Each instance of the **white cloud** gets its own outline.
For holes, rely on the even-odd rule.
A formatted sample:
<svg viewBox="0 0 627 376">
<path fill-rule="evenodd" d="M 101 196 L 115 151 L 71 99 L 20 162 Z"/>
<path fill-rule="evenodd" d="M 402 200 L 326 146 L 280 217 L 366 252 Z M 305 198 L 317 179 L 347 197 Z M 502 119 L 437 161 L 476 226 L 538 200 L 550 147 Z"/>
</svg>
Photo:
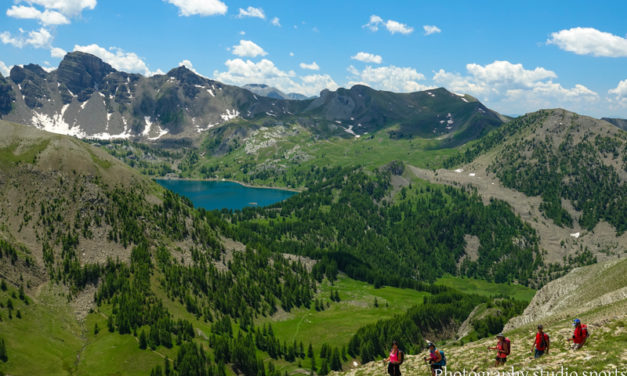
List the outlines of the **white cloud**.
<svg viewBox="0 0 627 376">
<path fill-rule="evenodd" d="M 547 40 L 547 44 L 553 44 L 566 51 L 573 52 L 580 55 L 591 55 L 599 57 L 627 57 L 627 39 L 622 37 L 618 36 L 592 28 L 575 27 L 570 29 L 552 33 L 551 38 Z"/>
<path fill-rule="evenodd" d="M 80 51 L 92 54 L 97 56 L 117 70 L 128 72 L 138 73 L 146 75 L 151 75 L 151 72 L 146 64 L 139 56 L 132 52 L 128 52 L 116 47 L 110 47 L 108 50 L 96 44 L 92 44 L 84 46 L 76 45 L 74 47 L 74 51 Z"/>
<path fill-rule="evenodd" d="M 358 52 L 357 54 L 351 57 L 351 59 L 356 60 L 367 63 L 381 64 L 382 60 L 382 56 L 364 52 Z"/>
<path fill-rule="evenodd" d="M 294 52 L 290 52 L 289 55 L 290 56 L 292 57 L 295 56 Z"/>
<path fill-rule="evenodd" d="M 35 19 L 39 20 L 42 24 L 47 25 L 54 25 L 69 24 L 70 22 L 68 18 L 62 14 L 56 11 L 47 9 L 43 12 L 31 6 L 18 6 L 14 5 L 6 11 L 7 16 L 22 19 Z"/>
<path fill-rule="evenodd" d="M 35 48 L 44 48 L 49 47 L 53 38 L 49 31 L 45 28 L 41 28 L 37 30 L 26 32 L 19 28 L 20 34 L 19 36 L 14 36 L 10 33 L 5 31 L 5 32 L 0 33 L 0 41 L 5 44 L 9 44 L 21 49 L 25 46 L 31 46 Z"/>
<path fill-rule="evenodd" d="M 302 63 L 301 61 L 300 65 L 301 69 L 312 70 L 318 71 L 320 69 L 317 63 L 315 61 L 310 64 Z"/>
<path fill-rule="evenodd" d="M 277 88 L 287 93 L 301 93 L 308 96 L 317 95 L 321 90 L 326 89 L 336 90 L 338 86 L 332 78 L 326 74 L 322 74 L 310 75 L 299 77 L 292 71 L 283 71 L 276 67 L 273 62 L 267 59 L 263 59 L 258 62 L 236 58 L 225 61 L 227 69 L 225 72 L 214 71 L 214 78 L 222 82 L 238 85 L 243 85 L 253 83 L 263 83 Z"/>
<path fill-rule="evenodd" d="M 281 20 L 277 17 L 275 17 L 271 20 L 271 24 L 274 26 L 280 27 L 281 26 L 280 21 Z"/>
<path fill-rule="evenodd" d="M 350 65 L 348 70 L 351 75 L 348 86 L 352 86 L 356 84 L 364 84 L 377 89 L 398 92 L 411 92 L 429 89 L 430 87 L 422 84 L 418 81 L 423 81 L 426 77 L 421 73 L 417 72 L 414 68 L 408 67 L 398 67 L 392 65 L 375 68 L 368 66 L 361 71 Z"/>
<path fill-rule="evenodd" d="M 180 67 L 185 67 L 190 70 L 194 72 L 196 72 L 191 61 L 187 59 L 186 59 L 182 61 L 177 65 Z"/>
<path fill-rule="evenodd" d="M 626 79 L 619 82 L 616 88 L 608 90 L 608 94 L 612 94 L 616 97 L 613 99 L 609 99 L 612 101 L 610 102 L 615 102 L 619 104 L 620 106 L 627 107 L 627 79 Z"/>
<path fill-rule="evenodd" d="M 434 25 L 423 25 L 423 30 L 424 28 L 425 35 L 429 35 L 442 32 L 441 31 L 441 29 Z"/>
<path fill-rule="evenodd" d="M 267 55 L 267 52 L 263 50 L 263 48 L 251 41 L 247 40 L 240 40 L 239 44 L 232 47 L 232 54 L 242 57 L 252 57 L 263 56 Z"/>
<path fill-rule="evenodd" d="M 394 20 L 389 20 L 385 21 L 380 17 L 376 15 L 371 15 L 368 23 L 362 26 L 365 28 L 367 28 L 372 31 L 378 31 L 379 27 L 383 26 L 392 34 L 398 33 L 407 35 L 414 31 L 413 27 L 407 25 Z"/>
<path fill-rule="evenodd" d="M 385 26 L 390 33 L 392 34 L 399 33 L 404 34 L 406 35 L 411 33 L 415 30 L 411 27 L 405 24 L 392 20 L 388 20 L 385 24 Z"/>
<path fill-rule="evenodd" d="M 62 58 L 66 55 L 66 51 L 64 49 L 56 47 L 52 47 L 51 50 L 51 57 L 58 58 Z"/>
<path fill-rule="evenodd" d="M 522 64 L 513 64 L 508 61 L 494 61 L 493 63 L 483 66 L 476 64 L 467 64 L 466 68 L 477 80 L 488 83 L 520 84 L 527 87 L 531 86 L 537 81 L 549 78 L 557 78 L 557 76 L 553 71 L 547 70 L 541 67 L 537 67 L 532 70 L 525 69 Z"/>
<path fill-rule="evenodd" d="M 617 97 L 626 98 L 627 98 L 627 79 L 626 79 L 619 82 L 616 88 L 609 90 L 609 93 L 612 94 L 616 95 Z"/>
<path fill-rule="evenodd" d="M 383 19 L 380 17 L 376 15 L 371 15 L 368 23 L 362 26 L 365 28 L 369 28 L 371 31 L 378 31 L 379 26 L 383 23 Z"/>
<path fill-rule="evenodd" d="M 179 14 L 182 16 L 190 16 L 197 15 L 201 16 L 222 15 L 226 14 L 228 8 L 226 4 L 219 0 L 164 0 L 173 5 L 179 8 Z"/>
<path fill-rule="evenodd" d="M 77 16 L 84 10 L 93 10 L 97 4 L 97 0 L 18 0 L 18 2 L 23 1 L 27 2 L 30 5 L 38 5 L 43 7 L 47 10 L 55 10 L 67 17 L 72 17 Z"/>
<path fill-rule="evenodd" d="M 10 72 L 10 71 L 12 67 L 7 66 L 3 61 L 0 61 L 0 72 L 2 75 L 6 77 L 9 76 Z"/>
<path fill-rule="evenodd" d="M 571 88 L 566 88 L 553 80 L 557 78 L 556 73 L 539 66 L 531 70 L 524 68 L 522 64 L 514 64 L 507 61 L 495 61 L 487 65 L 471 64 L 466 65 L 468 75 L 448 72 L 441 69 L 433 77 L 434 82 L 458 93 L 467 93 L 477 96 L 479 99 L 505 113 L 523 113 L 549 107 L 570 107 L 580 111 L 586 108 L 590 108 L 591 104 L 599 100 L 599 95 L 595 92 L 580 84 L 576 84 Z"/>
<path fill-rule="evenodd" d="M 265 14 L 262 8 L 257 8 L 250 6 L 249 6 L 245 9 L 239 8 L 239 12 L 238 17 L 241 18 L 248 17 L 264 19 L 266 18 Z"/>
</svg>

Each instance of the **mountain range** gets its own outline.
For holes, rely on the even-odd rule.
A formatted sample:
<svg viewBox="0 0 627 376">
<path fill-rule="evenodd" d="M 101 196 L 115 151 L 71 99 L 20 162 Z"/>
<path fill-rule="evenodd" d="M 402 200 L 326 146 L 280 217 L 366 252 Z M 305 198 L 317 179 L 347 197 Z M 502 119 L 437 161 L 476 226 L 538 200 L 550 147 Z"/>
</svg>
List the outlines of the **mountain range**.
<svg viewBox="0 0 627 376">
<path fill-rule="evenodd" d="M 245 88 L 227 85 L 201 76 L 182 66 L 171 70 L 167 74 L 148 77 L 118 71 L 97 57 L 83 52 L 73 52 L 66 55 L 55 70 L 48 72 L 37 65 L 14 66 L 8 78 L 0 78 L 0 113 L 3 119 L 31 125 L 44 130 L 85 138 L 102 139 L 138 139 L 146 141 L 184 139 L 191 142 L 204 132 L 221 124 L 238 119 L 244 121 L 263 121 L 271 125 L 286 121 L 296 121 L 308 127 L 313 133 L 350 137 L 364 135 L 396 124 L 400 129 L 393 131 L 394 137 L 450 137 L 454 144 L 475 138 L 500 125 L 506 118 L 487 108 L 472 97 L 453 94 L 442 88 L 415 93 L 401 94 L 375 90 L 361 85 L 335 91 L 324 90 L 316 99 L 291 100 L 294 96 L 284 95 L 264 85 L 250 85 Z"/>
</svg>

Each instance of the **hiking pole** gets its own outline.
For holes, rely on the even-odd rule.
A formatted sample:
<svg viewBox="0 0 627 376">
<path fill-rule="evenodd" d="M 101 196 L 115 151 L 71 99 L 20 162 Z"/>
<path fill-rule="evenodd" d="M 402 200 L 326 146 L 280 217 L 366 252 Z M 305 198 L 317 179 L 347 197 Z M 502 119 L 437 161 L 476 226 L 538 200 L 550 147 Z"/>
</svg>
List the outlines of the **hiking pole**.
<svg viewBox="0 0 627 376">
<path fill-rule="evenodd" d="M 426 357 L 423 358 L 423 359 L 428 368 L 429 374 L 432 375 L 432 372 L 430 364 L 428 362 Z"/>
</svg>

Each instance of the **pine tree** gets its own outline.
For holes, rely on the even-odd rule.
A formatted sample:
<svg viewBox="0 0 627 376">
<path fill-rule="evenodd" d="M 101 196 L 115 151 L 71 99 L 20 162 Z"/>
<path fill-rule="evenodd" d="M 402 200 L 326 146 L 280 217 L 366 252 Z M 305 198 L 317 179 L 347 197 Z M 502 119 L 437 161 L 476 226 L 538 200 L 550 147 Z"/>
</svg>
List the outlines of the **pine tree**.
<svg viewBox="0 0 627 376">
<path fill-rule="evenodd" d="M 313 358 L 314 357 L 314 353 L 313 348 L 311 343 L 310 343 L 308 348 L 307 355 L 309 358 Z"/>
<path fill-rule="evenodd" d="M 2 291 L 6 291 L 7 289 L 7 285 L 4 279 L 3 279 L 0 284 L 0 288 Z"/>
<path fill-rule="evenodd" d="M 379 307 L 379 304 L 377 299 L 375 296 L 374 301 L 374 306 L 375 308 Z"/>
<path fill-rule="evenodd" d="M 0 361 L 7 362 L 8 360 L 7 352 L 4 338 L 0 338 Z"/>
<path fill-rule="evenodd" d="M 109 332 L 114 332 L 115 328 L 114 329 L 113 318 L 112 316 L 109 316 L 107 322 L 107 324 Z"/>
<path fill-rule="evenodd" d="M 171 363 L 168 357 L 166 355 L 166 357 L 164 360 L 164 364 L 165 376 L 171 376 L 172 372 L 171 365 Z"/>
<path fill-rule="evenodd" d="M 95 323 L 94 328 L 94 335 L 98 335 L 100 329 L 99 328 L 98 323 Z"/>
<path fill-rule="evenodd" d="M 147 340 L 146 335 L 144 330 L 142 329 L 139 336 L 139 348 L 143 350 L 145 350 L 147 347 Z"/>
<path fill-rule="evenodd" d="M 326 343 L 321 346 L 320 354 L 320 358 L 327 358 L 327 345 Z"/>
<path fill-rule="evenodd" d="M 331 366 L 330 366 L 332 370 L 337 371 L 341 370 L 342 366 L 340 358 L 340 353 L 339 351 L 336 347 L 333 351 L 331 359 Z"/>
<path fill-rule="evenodd" d="M 329 372 L 328 362 L 326 358 L 323 358 L 321 366 L 319 373 L 319 375 L 324 376 L 328 374 Z"/>
</svg>

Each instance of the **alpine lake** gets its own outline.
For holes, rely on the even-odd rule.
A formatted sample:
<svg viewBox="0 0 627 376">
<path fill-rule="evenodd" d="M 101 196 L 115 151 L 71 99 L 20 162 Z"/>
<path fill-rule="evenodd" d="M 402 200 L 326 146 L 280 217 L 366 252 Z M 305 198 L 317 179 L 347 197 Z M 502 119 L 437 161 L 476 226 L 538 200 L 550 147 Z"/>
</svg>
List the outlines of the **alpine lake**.
<svg viewBox="0 0 627 376">
<path fill-rule="evenodd" d="M 216 210 L 226 209 L 239 210 L 247 207 L 264 206 L 268 206 L 287 199 L 298 192 L 281 189 L 250 187 L 236 182 L 228 181 L 173 180 L 167 179 L 157 179 L 156 182 L 162 186 L 174 192 L 191 200 L 195 207 L 202 208 L 209 210 Z"/>
</svg>

